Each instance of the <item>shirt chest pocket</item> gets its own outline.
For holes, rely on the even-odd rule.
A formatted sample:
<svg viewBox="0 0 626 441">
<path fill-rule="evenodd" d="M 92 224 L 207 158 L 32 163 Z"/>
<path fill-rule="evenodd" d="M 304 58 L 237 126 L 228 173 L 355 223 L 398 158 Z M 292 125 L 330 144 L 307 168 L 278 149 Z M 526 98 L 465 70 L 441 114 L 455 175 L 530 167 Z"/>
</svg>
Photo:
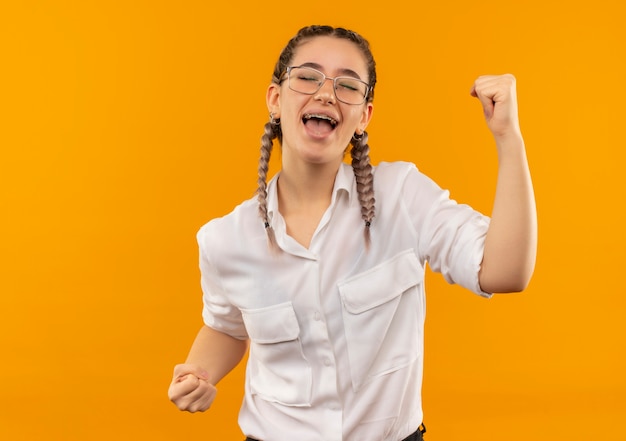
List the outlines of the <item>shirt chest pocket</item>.
<svg viewBox="0 0 626 441">
<path fill-rule="evenodd" d="M 304 356 L 300 339 L 300 328 L 291 302 L 288 302 L 259 309 L 252 309 L 242 310 L 242 316 L 251 342 L 248 366 L 248 378 L 252 394 L 257 395 L 266 400 L 292 406 L 310 406 L 312 379 L 311 367 Z"/>
<path fill-rule="evenodd" d="M 425 312 L 425 301 L 423 287 L 424 271 L 413 250 L 407 250 L 365 272 L 356 275 L 338 284 L 343 307 L 343 315 L 353 387 L 355 391 L 365 382 L 408 366 L 421 356 L 423 345 L 423 327 Z"/>
</svg>

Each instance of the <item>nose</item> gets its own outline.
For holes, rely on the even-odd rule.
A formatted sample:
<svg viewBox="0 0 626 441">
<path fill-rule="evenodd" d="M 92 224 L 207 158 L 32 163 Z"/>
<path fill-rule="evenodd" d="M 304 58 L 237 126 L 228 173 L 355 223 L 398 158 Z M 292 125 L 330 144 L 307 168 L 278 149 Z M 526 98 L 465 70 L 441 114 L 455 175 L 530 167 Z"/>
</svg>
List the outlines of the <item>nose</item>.
<svg viewBox="0 0 626 441">
<path fill-rule="evenodd" d="M 335 103 L 336 99 L 334 87 L 334 80 L 330 78 L 326 78 L 324 82 L 320 88 L 316 93 L 315 98 L 327 103 Z"/>
</svg>

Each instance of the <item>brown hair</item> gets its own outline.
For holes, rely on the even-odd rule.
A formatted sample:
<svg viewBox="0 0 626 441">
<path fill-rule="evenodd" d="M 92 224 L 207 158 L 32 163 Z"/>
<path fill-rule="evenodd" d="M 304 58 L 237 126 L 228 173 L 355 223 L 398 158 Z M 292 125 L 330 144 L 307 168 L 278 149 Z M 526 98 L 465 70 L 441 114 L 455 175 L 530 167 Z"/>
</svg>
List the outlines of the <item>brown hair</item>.
<svg viewBox="0 0 626 441">
<path fill-rule="evenodd" d="M 315 25 L 303 28 L 291 39 L 282 51 L 275 66 L 272 78 L 273 83 L 280 84 L 283 74 L 290 64 L 299 45 L 306 41 L 319 36 L 329 36 L 350 40 L 358 46 L 366 59 L 370 89 L 366 98 L 367 102 L 373 101 L 376 78 L 375 62 L 367 40 L 355 32 L 342 28 Z M 372 169 L 369 156 L 368 135 L 366 131 L 361 135 L 355 134 L 351 141 L 352 165 L 356 179 L 358 196 L 361 204 L 361 216 L 365 223 L 364 236 L 366 247 L 370 245 L 370 226 L 375 214 L 375 204 Z M 278 249 L 273 229 L 270 223 L 267 207 L 267 174 L 274 138 L 282 143 L 282 131 L 280 125 L 280 121 L 271 116 L 270 121 L 265 124 L 264 133 L 261 139 L 261 152 L 258 168 L 258 185 L 257 194 L 259 214 L 264 223 L 270 247 L 274 250 Z"/>
</svg>

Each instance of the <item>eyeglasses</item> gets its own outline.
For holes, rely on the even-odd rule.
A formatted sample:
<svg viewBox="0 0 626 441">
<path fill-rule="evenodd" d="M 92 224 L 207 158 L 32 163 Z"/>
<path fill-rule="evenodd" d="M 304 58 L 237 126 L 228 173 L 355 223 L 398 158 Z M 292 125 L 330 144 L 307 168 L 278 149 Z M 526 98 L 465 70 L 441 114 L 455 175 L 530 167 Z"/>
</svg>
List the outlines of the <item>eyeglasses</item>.
<svg viewBox="0 0 626 441">
<path fill-rule="evenodd" d="M 303 94 L 312 95 L 318 92 L 324 84 L 326 80 L 332 80 L 334 92 L 337 99 L 345 104 L 356 105 L 363 104 L 366 100 L 371 87 L 365 82 L 355 78 L 346 76 L 339 76 L 334 78 L 328 77 L 323 73 L 313 68 L 300 66 L 291 66 L 286 68 L 286 75 L 288 79 L 288 85 L 291 90 Z"/>
</svg>

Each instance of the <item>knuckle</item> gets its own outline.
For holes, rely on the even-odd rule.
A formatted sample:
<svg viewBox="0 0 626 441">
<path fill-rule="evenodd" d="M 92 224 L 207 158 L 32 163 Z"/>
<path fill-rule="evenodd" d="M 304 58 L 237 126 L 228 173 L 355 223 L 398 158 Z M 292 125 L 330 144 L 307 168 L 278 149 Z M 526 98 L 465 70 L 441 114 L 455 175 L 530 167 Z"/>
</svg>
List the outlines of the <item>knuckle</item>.
<svg viewBox="0 0 626 441">
<path fill-rule="evenodd" d="M 173 399 L 172 402 L 177 406 L 179 410 L 187 410 L 188 405 L 187 400 L 180 398 L 176 398 L 178 399 Z"/>
</svg>

